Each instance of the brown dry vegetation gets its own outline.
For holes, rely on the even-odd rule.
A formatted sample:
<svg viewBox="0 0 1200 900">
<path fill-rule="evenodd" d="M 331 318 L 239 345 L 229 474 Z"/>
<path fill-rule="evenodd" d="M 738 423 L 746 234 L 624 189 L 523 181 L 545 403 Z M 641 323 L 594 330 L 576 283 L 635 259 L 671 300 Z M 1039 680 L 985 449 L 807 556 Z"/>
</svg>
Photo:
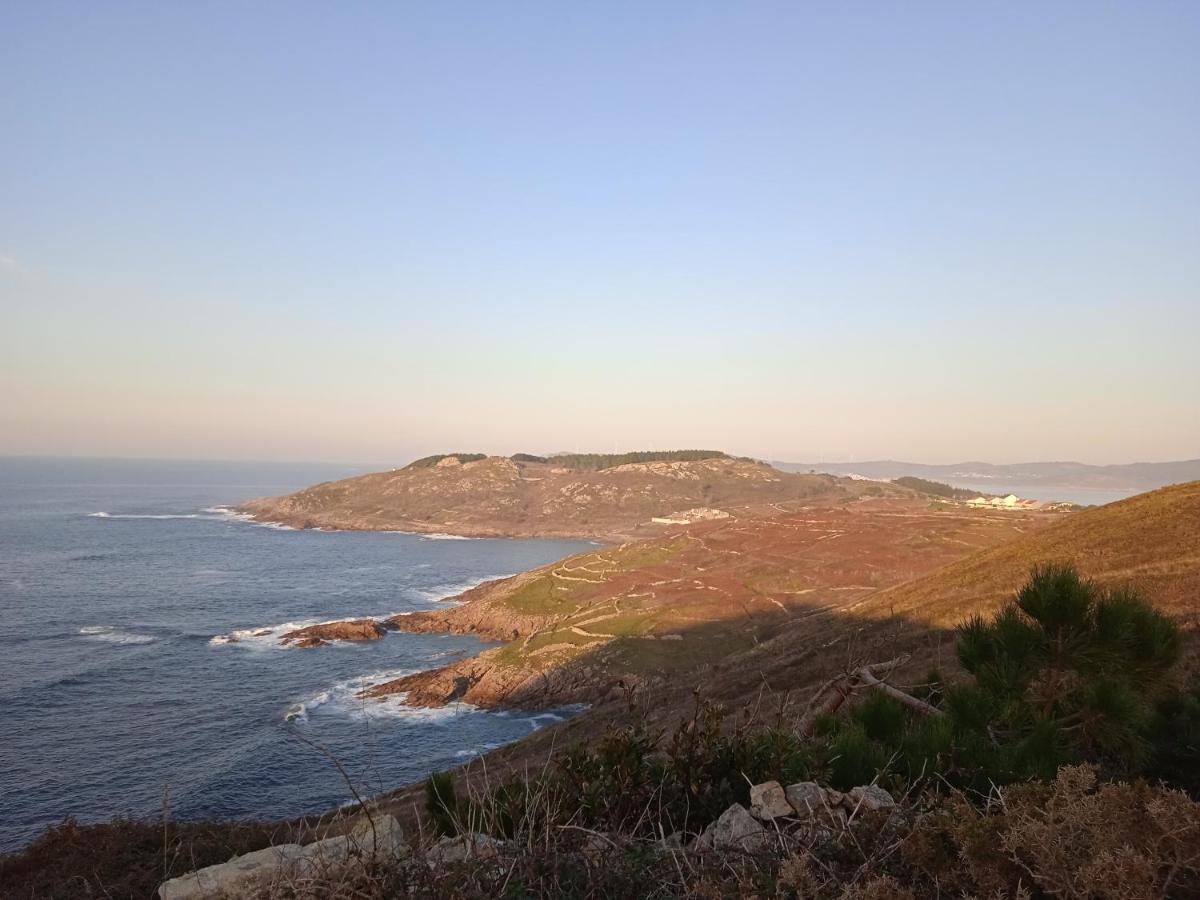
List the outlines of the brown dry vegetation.
<svg viewBox="0 0 1200 900">
<path fill-rule="evenodd" d="M 485 585 L 463 595 L 463 606 L 391 619 L 388 625 L 402 630 L 467 632 L 512 642 L 504 648 L 374 689 L 375 696 L 406 691 L 409 702 L 432 706 L 457 698 L 484 705 L 540 706 L 597 700 L 619 684 L 660 685 L 704 680 L 727 658 L 773 640 L 784 629 L 804 621 L 806 629 L 854 608 L 889 587 L 930 572 L 955 559 L 1047 525 L 1062 515 L 1036 512 L 930 511 L 924 501 L 912 499 L 864 499 L 851 503 L 818 502 L 774 517 L 699 523 L 654 540 L 587 552 L 517 577 Z"/>
<path fill-rule="evenodd" d="M 1052 528 L 1003 544 L 950 565 L 933 576 L 901 584 L 880 597 L 872 612 L 877 613 L 880 604 L 934 625 L 953 625 L 972 612 L 989 612 L 1002 604 L 1035 564 L 1066 560 L 1073 562 L 1081 574 L 1106 585 L 1130 584 L 1141 588 L 1159 606 L 1194 623 L 1200 603 L 1200 482 L 1189 482 L 1138 495 L 1122 501 L 1074 513 Z"/>
</svg>

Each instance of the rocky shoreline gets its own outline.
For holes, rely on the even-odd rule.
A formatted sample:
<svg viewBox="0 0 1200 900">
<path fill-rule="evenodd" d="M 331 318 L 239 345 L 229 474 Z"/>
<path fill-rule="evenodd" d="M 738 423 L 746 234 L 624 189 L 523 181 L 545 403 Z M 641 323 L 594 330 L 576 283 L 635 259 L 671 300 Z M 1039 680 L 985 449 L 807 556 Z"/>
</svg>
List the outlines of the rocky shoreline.
<svg viewBox="0 0 1200 900">
<path fill-rule="evenodd" d="M 311 648 L 325 645 L 333 641 L 371 641 L 378 640 L 386 635 L 388 629 L 375 620 L 369 619 L 347 620 L 311 625 L 287 632 L 280 639 L 281 644 L 302 648 Z"/>
</svg>

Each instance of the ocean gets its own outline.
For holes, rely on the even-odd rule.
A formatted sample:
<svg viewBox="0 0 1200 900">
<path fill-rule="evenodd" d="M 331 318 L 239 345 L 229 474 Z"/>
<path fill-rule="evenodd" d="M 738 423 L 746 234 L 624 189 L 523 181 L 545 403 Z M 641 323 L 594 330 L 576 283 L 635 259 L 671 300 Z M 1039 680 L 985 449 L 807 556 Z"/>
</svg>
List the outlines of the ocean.
<svg viewBox="0 0 1200 900">
<path fill-rule="evenodd" d="M 277 639 L 291 625 L 425 609 L 475 583 L 545 564 L 590 546 L 580 541 L 434 538 L 406 534 L 299 531 L 250 523 L 231 515 L 223 506 L 357 473 L 348 467 L 272 464 L 0 458 L 0 852 L 20 848 L 46 826 L 72 815 L 84 823 L 119 815 L 159 816 L 165 795 L 172 818 L 280 818 L 324 811 L 354 799 L 324 751 L 343 764 L 361 794 L 377 793 L 422 778 L 570 714 L 571 710 L 491 713 L 461 704 L 438 710 L 414 710 L 394 700 L 365 702 L 354 696 L 364 686 L 472 654 L 490 645 L 469 636 L 390 634 L 377 642 L 336 644 L 307 650 L 282 648 Z"/>
</svg>

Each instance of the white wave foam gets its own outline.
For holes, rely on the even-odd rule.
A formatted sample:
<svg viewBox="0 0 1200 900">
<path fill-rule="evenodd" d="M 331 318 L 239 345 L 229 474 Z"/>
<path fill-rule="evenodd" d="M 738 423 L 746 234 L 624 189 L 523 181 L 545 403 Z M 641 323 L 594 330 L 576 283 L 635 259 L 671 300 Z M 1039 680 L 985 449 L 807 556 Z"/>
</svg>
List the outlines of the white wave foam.
<svg viewBox="0 0 1200 900">
<path fill-rule="evenodd" d="M 199 514 L 117 514 L 105 512 L 97 512 L 89 514 L 89 517 L 112 519 L 139 519 L 160 520 L 183 519 L 216 518 L 215 516 L 203 516 Z"/>
<path fill-rule="evenodd" d="M 290 632 L 314 625 L 345 621 L 345 619 L 325 620 L 309 619 L 282 623 L 275 625 L 241 629 L 212 637 L 209 642 L 212 645 L 228 645 L 233 644 L 259 650 L 287 647 L 281 641 L 284 635 Z"/>
<path fill-rule="evenodd" d="M 112 513 L 104 511 L 90 513 L 87 517 L 110 519 L 157 520 L 200 519 L 217 520 L 225 517 L 220 515 L 210 514 L 203 514 L 210 511 L 206 510 L 201 513 L 183 513 L 161 514 L 137 513 Z"/>
<path fill-rule="evenodd" d="M 204 507 L 203 512 L 212 514 L 212 518 L 219 518 L 255 526 L 277 530 L 290 531 L 299 530 L 291 526 L 277 522 L 261 521 L 254 518 L 251 514 L 240 512 L 226 506 Z"/>
<path fill-rule="evenodd" d="M 452 703 L 440 708 L 423 708 L 408 706 L 403 702 L 407 694 L 399 693 L 380 698 L 363 698 L 358 695 L 369 688 L 418 672 L 419 668 L 375 672 L 337 682 L 328 688 L 291 704 L 284 715 L 284 720 L 296 723 L 307 723 L 310 716 L 319 710 L 321 715 L 332 715 L 360 719 L 375 719 L 379 718 L 402 719 L 432 724 L 447 724 L 459 716 L 478 711 L 478 707 L 465 703 Z"/>
<path fill-rule="evenodd" d="M 309 712 L 323 705 L 329 701 L 331 694 L 327 691 L 323 691 L 304 701 L 298 701 L 290 706 L 284 716 L 285 721 L 307 723 Z"/>
<path fill-rule="evenodd" d="M 491 581 L 512 577 L 512 573 L 485 576 L 459 582 L 446 583 L 416 592 L 422 599 L 441 602 L 445 601 L 469 590 Z"/>
<path fill-rule="evenodd" d="M 425 533 L 417 535 L 423 540 L 473 540 L 477 539 L 468 536 L 443 533 Z"/>
<path fill-rule="evenodd" d="M 504 745 L 501 743 L 490 742 L 474 747 L 460 750 L 455 752 L 454 756 L 457 758 L 472 758 L 481 755 L 482 753 L 497 749 Z"/>
<path fill-rule="evenodd" d="M 532 731 L 537 731 L 548 723 L 551 724 L 563 721 L 573 715 L 580 713 L 587 708 L 587 704 L 569 704 L 557 708 L 555 711 L 546 711 L 519 719 L 530 725 Z"/>
<path fill-rule="evenodd" d="M 117 630 L 114 626 L 99 625 L 95 626 L 86 626 L 79 629 L 78 633 L 87 639 L 119 644 L 144 644 L 153 642 L 157 639 L 153 636 Z"/>
<path fill-rule="evenodd" d="M 292 621 L 279 624 L 240 629 L 210 637 L 209 645 L 236 645 L 257 650 L 287 648 L 281 639 L 289 632 L 317 625 L 325 625 L 368 618 L 383 622 L 391 614 L 384 616 L 346 616 L 329 620 L 311 619 Z M 353 647 L 357 645 L 356 641 L 332 640 L 328 644 L 337 647 Z M 406 613 L 396 613 L 401 616 Z"/>
<path fill-rule="evenodd" d="M 521 720 L 529 724 L 532 731 L 536 731 L 543 727 L 543 723 L 547 721 L 551 723 L 564 721 L 564 717 L 558 714 L 549 712 L 545 712 L 526 717 Z"/>
</svg>

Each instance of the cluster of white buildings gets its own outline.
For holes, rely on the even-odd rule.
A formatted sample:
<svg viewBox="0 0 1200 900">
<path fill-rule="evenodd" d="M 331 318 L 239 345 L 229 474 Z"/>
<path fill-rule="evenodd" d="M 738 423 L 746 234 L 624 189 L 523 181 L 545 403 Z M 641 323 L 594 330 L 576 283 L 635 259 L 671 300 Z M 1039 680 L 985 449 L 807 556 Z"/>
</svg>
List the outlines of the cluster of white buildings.
<svg viewBox="0 0 1200 900">
<path fill-rule="evenodd" d="M 1022 499 L 1012 494 L 1002 497 L 985 498 L 981 495 L 965 502 L 969 506 L 975 508 L 1002 509 L 1016 509 L 1033 508 L 1037 506 L 1037 501 Z"/>
<path fill-rule="evenodd" d="M 728 518 L 729 514 L 722 510 L 704 507 L 700 507 L 673 514 L 671 516 L 653 517 L 651 522 L 659 524 L 684 525 L 699 521 Z"/>
</svg>

